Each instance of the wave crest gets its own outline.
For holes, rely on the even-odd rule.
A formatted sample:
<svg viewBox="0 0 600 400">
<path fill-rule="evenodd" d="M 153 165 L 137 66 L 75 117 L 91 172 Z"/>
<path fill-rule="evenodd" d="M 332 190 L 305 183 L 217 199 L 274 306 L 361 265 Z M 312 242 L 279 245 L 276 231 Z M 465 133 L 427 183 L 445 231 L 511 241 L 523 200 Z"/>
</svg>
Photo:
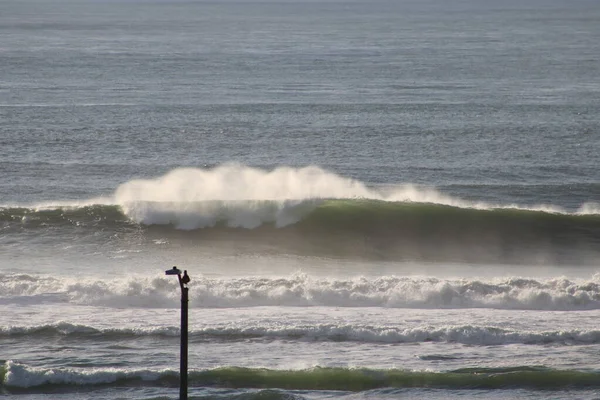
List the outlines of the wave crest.
<svg viewBox="0 0 600 400">
<path fill-rule="evenodd" d="M 443 372 L 413 371 L 395 369 L 381 370 L 362 368 L 314 368 L 302 370 L 279 370 L 252 368 L 228 367 L 198 371 L 190 371 L 188 378 L 189 386 L 196 386 L 230 388 L 275 388 L 289 390 L 337 390 L 358 392 L 380 388 L 410 388 L 485 389 L 520 388 L 538 389 L 595 388 L 600 386 L 599 374 L 595 372 L 587 372 L 571 370 L 558 370 L 542 367 L 518 366 L 503 368 L 474 368 Z M 72 368 L 45 369 L 32 367 L 9 360 L 0 369 L 1 388 L 7 391 L 27 392 L 26 388 L 53 388 L 53 392 L 60 392 L 61 387 L 67 390 L 74 387 L 109 385 L 114 386 L 124 386 L 134 384 L 149 386 L 176 387 L 178 383 L 178 374 L 171 370 L 120 369 L 114 368 L 89 370 Z"/>
<path fill-rule="evenodd" d="M 349 342 L 370 343 L 393 343 L 448 342 L 482 346 L 515 344 L 542 345 L 550 344 L 559 345 L 592 344 L 600 344 L 600 330 L 518 331 L 489 326 L 480 326 L 466 325 L 437 327 L 429 326 L 421 326 L 410 328 L 387 326 L 319 324 L 311 325 L 281 325 L 268 327 L 249 323 L 189 329 L 189 340 L 201 340 L 212 339 L 222 341 L 234 341 L 251 339 Z M 22 338 L 27 337 L 68 337 L 72 340 L 98 337 L 124 340 L 139 337 L 180 337 L 179 327 L 170 326 L 162 327 L 103 328 L 63 322 L 38 326 L 13 326 L 0 329 L 0 337 Z"/>
</svg>

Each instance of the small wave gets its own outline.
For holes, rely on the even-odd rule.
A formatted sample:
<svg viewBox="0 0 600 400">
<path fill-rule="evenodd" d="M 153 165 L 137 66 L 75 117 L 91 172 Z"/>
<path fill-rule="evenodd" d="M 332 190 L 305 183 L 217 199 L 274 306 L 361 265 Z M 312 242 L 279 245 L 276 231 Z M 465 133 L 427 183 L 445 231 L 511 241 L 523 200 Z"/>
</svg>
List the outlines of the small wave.
<svg viewBox="0 0 600 400">
<path fill-rule="evenodd" d="M 444 372 L 409 371 L 396 369 L 380 370 L 361 368 L 315 368 L 303 370 L 281 370 L 229 367 L 198 371 L 189 371 L 188 382 L 191 387 L 197 386 L 227 388 L 243 388 L 301 390 L 335 390 L 359 392 L 381 388 L 433 388 L 456 389 L 509 389 L 521 388 L 543 390 L 594 388 L 600 387 L 600 375 L 596 372 L 587 372 L 572 370 L 558 370 L 542 367 L 525 367 L 504 368 L 475 368 Z M 33 390 L 46 389 L 55 392 L 67 391 L 76 388 L 100 386 L 165 386 L 176 387 L 178 383 L 178 374 L 172 370 L 89 369 L 59 368 L 54 369 L 36 368 L 8 360 L 0 370 L 0 380 L 2 389 L 9 393 L 27 393 L 27 389 Z"/>
<path fill-rule="evenodd" d="M 127 382 L 153 382 L 158 384 L 162 381 L 175 382 L 177 379 L 176 373 L 169 370 L 158 371 L 144 370 L 120 370 L 116 368 L 100 369 L 48 369 L 29 366 L 8 360 L 0 371 L 0 381 L 5 388 L 27 388 L 61 386 L 67 386 L 71 385 L 80 386 L 93 386 L 111 384 L 123 384 Z"/>
<path fill-rule="evenodd" d="M 79 338 L 83 339 L 87 338 L 96 337 L 119 339 L 124 339 L 142 336 L 160 336 L 179 337 L 180 333 L 179 328 L 173 327 L 141 328 L 101 328 L 79 324 L 73 324 L 61 321 L 54 324 L 46 324 L 34 326 L 12 326 L 0 327 L 0 337 L 42 337 L 67 336 L 75 339 Z"/>
<path fill-rule="evenodd" d="M 596 275 L 589 280 L 576 281 L 563 278 L 540 280 L 515 277 L 489 280 L 447 279 L 395 276 L 369 277 L 358 277 L 351 279 L 317 278 L 302 273 L 288 277 L 214 278 L 199 276 L 190 283 L 191 306 L 198 308 L 256 307 L 261 306 L 303 306 L 418 308 L 483 308 L 563 311 L 600 309 L 600 276 Z M 163 276 L 149 277 L 132 277 L 112 280 L 63 278 L 22 274 L 0 274 L 0 297 L 3 303 L 31 304 L 31 297 L 39 296 L 46 302 L 67 302 L 84 305 L 118 307 L 167 308 L 178 307 L 177 283 Z"/>
<path fill-rule="evenodd" d="M 333 324 L 296 325 L 268 327 L 249 324 L 236 326 L 231 325 L 190 329 L 188 333 L 191 341 L 209 339 L 213 340 L 232 341 L 252 339 L 275 339 L 309 341 L 324 341 L 372 343 L 402 343 L 447 342 L 484 346 L 495 345 L 518 344 L 536 345 L 543 344 L 572 345 L 600 343 L 600 330 L 539 331 L 517 331 L 492 327 L 467 325 L 438 327 L 422 326 L 411 328 L 388 326 L 360 326 Z M 19 326 L 1 327 L 0 337 L 44 337 L 65 336 L 74 339 L 98 338 L 120 340 L 133 339 L 144 336 L 169 337 L 179 337 L 180 331 L 178 327 L 130 328 L 103 328 L 59 322 L 60 323 L 35 326 Z"/>
<path fill-rule="evenodd" d="M 87 204 L 83 205 L 74 204 L 70 205 L 50 205 L 38 206 L 34 208 L 30 207 L 0 207 L 0 221 L 13 229 L 26 229 L 55 228 L 59 227 L 66 228 L 75 228 L 102 229 L 111 228 L 116 229 L 133 225 L 133 224 L 122 212 L 119 207 L 115 205 L 97 204 Z"/>
<path fill-rule="evenodd" d="M 418 357 L 419 359 L 427 361 L 439 361 L 454 360 L 459 359 L 459 357 L 443 355 L 439 354 L 434 354 L 432 355 L 423 355 Z"/>
</svg>

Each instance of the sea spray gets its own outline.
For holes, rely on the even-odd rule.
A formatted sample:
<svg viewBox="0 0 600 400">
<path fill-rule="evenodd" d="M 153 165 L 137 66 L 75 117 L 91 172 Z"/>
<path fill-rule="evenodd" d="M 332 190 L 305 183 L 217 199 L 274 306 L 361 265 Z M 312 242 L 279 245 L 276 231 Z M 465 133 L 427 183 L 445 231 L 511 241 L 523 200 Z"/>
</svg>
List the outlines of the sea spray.
<svg viewBox="0 0 600 400">
<path fill-rule="evenodd" d="M 180 202 L 185 203 L 216 200 L 228 201 L 249 200 L 293 200 L 339 198 L 367 198 L 382 199 L 376 192 L 367 188 L 365 184 L 359 181 L 343 177 L 314 166 L 302 168 L 280 167 L 270 171 L 233 164 L 228 164 L 208 170 L 193 168 L 176 169 L 161 177 L 155 179 L 135 180 L 123 184 L 116 190 L 114 197 L 118 204 L 142 201 L 169 202 Z"/>
<path fill-rule="evenodd" d="M 227 164 L 210 169 L 188 168 L 175 169 L 158 178 L 133 180 L 120 185 L 114 193 L 114 203 L 120 205 L 126 214 L 135 221 L 145 223 L 172 223 L 185 229 L 212 226 L 220 220 L 228 220 L 226 209 L 231 208 L 231 214 L 238 214 L 245 208 L 246 213 L 255 212 L 258 219 L 263 222 L 280 221 L 260 205 L 284 209 L 288 208 L 290 202 L 296 205 L 307 201 L 331 199 L 345 200 L 364 199 L 391 202 L 408 202 L 437 204 L 463 208 L 484 209 L 503 208 L 533 210 L 548 212 L 565 212 L 562 208 L 549 205 L 528 206 L 493 204 L 463 200 L 442 193 L 431 187 L 421 187 L 411 184 L 399 184 L 384 190 L 369 186 L 363 182 L 338 175 L 315 166 L 301 168 L 283 167 L 267 170 L 236 164 Z M 193 226 L 180 223 L 190 216 L 204 216 L 203 224 L 200 220 Z M 148 216 L 144 205 L 157 204 L 162 204 L 155 213 L 164 215 Z M 256 227 L 260 223 L 245 224 L 234 220 L 231 226 Z M 286 226 L 285 222 L 278 222 L 277 226 Z"/>
</svg>

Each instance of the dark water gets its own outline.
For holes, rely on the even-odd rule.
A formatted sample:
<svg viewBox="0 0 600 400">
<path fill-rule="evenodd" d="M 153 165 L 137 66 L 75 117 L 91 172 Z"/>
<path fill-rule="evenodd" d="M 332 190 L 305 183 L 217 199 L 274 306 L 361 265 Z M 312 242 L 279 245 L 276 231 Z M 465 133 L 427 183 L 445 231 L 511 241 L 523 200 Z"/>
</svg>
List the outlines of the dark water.
<svg viewBox="0 0 600 400">
<path fill-rule="evenodd" d="M 345 259 L 365 259 L 392 261 L 459 262 L 505 264 L 597 265 L 600 248 L 600 216 L 593 214 L 576 215 L 550 213 L 538 210 L 461 208 L 445 205 L 367 200 L 330 200 L 294 202 L 283 207 L 276 201 L 211 202 L 188 203 L 183 211 L 156 203 L 136 204 L 133 211 L 124 214 L 118 206 L 94 206 L 57 208 L 35 211 L 29 208 L 9 208 L 2 211 L 0 218 L 6 236 L 45 241 L 48 248 L 73 240 L 91 247 L 126 241 L 154 248 L 157 240 L 215 246 L 236 244 L 253 248 L 256 254 L 267 251 L 289 254 L 326 256 Z M 247 217 L 250 209 L 261 212 L 259 217 Z"/>
</svg>

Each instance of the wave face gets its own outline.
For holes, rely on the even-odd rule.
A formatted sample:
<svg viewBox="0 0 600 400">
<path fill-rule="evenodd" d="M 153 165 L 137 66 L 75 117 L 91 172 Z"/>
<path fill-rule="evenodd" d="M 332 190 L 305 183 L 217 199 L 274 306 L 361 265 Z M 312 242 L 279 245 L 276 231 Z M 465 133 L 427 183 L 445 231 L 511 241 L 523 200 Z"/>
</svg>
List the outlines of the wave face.
<svg viewBox="0 0 600 400">
<path fill-rule="evenodd" d="M 600 255 L 600 215 L 575 215 L 511 209 L 478 210 L 433 204 L 390 202 L 367 200 L 324 200 L 294 203 L 254 202 L 188 204 L 189 219 L 170 209 L 168 205 L 148 203 L 135 205 L 153 216 L 140 223 L 131 220 L 119 206 L 98 205 L 81 207 L 40 210 L 25 208 L 0 209 L 0 220 L 6 233 L 40 235 L 44 233 L 57 237 L 64 235 L 92 239 L 101 235 L 109 236 L 130 234 L 139 237 L 140 233 L 173 241 L 183 237 L 196 241 L 239 242 L 259 246 L 267 245 L 285 252 L 307 255 L 429 261 L 549 264 L 595 264 Z M 207 209 L 223 218 L 204 217 Z M 199 220 L 210 220 L 210 226 L 198 225 Z M 236 215 L 233 221 L 224 215 Z M 187 231 L 178 230 L 183 226 L 191 229 Z M 245 223 L 241 224 L 238 218 L 244 218 Z M 254 228 L 244 229 L 248 223 Z"/>
<path fill-rule="evenodd" d="M 555 310 L 559 311 L 600 309 L 600 278 L 597 274 L 590 280 L 574 281 L 562 278 L 543 280 L 516 278 L 501 278 L 490 280 L 446 279 L 388 276 L 376 277 L 359 277 L 352 279 L 316 278 L 301 274 L 285 278 L 233 278 L 221 279 L 198 276 L 189 284 L 194 296 L 190 301 L 192 306 L 198 308 L 215 308 L 273 306 L 304 307 L 318 306 L 333 307 L 373 307 L 435 309 L 485 308 L 527 310 Z M 0 274 L 0 304 L 14 304 L 18 305 L 64 303 L 97 306 L 155 308 L 178 307 L 177 283 L 163 276 L 151 277 L 131 277 L 111 280 L 44 277 L 21 274 Z"/>
<path fill-rule="evenodd" d="M 357 392 L 381 388 L 432 388 L 455 389 L 487 389 L 520 388 L 546 390 L 589 388 L 600 388 L 600 375 L 596 372 L 587 372 L 523 366 L 508 368 L 470 368 L 444 372 L 407 371 L 396 369 L 383 370 L 336 368 L 317 368 L 302 370 L 275 370 L 231 367 L 200 371 L 189 371 L 188 380 L 190 386 L 203 386 L 225 388 L 251 388 L 297 390 L 336 390 Z M 172 370 L 122 370 L 114 368 L 85 371 L 81 369 L 47 369 L 31 367 L 8 360 L 0 370 L 1 389 L 9 393 L 26 393 L 30 390 L 52 390 L 56 392 L 81 389 L 86 387 L 109 386 L 125 387 L 129 385 L 164 386 L 176 387 L 178 383 L 178 374 Z"/>
</svg>

